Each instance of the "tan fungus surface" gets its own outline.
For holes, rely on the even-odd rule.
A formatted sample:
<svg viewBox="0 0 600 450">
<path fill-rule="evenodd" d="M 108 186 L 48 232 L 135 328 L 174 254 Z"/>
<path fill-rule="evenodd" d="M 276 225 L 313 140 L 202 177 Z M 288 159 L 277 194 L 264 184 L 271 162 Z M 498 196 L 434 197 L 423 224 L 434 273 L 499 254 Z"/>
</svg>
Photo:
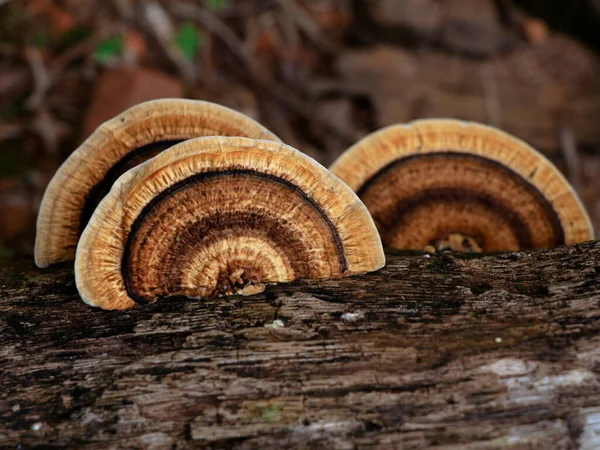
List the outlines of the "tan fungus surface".
<svg viewBox="0 0 600 450">
<path fill-rule="evenodd" d="M 226 137 L 205 137 L 180 143 L 123 175 L 100 204 L 82 235 L 77 250 L 75 273 L 78 290 L 86 303 L 106 309 L 126 309 L 140 303 L 178 294 L 196 297 L 248 292 L 264 283 L 286 282 L 296 279 L 334 278 L 376 270 L 385 263 L 380 239 L 369 213 L 351 189 L 314 160 L 291 147 L 273 141 Z"/>
<path fill-rule="evenodd" d="M 357 192 L 371 213 L 381 235 L 384 246 L 394 248 L 422 249 L 429 245 L 439 248 L 462 248 L 488 251 L 545 248 L 593 239 L 593 231 L 587 214 L 569 183 L 547 159 L 525 143 L 499 130 L 479 124 L 452 120 L 421 120 L 405 125 L 393 125 L 367 136 L 344 153 L 330 169 Z M 463 243 L 448 244 L 458 236 L 466 238 Z"/>
<path fill-rule="evenodd" d="M 78 238 L 98 202 L 108 193 L 113 182 L 128 169 L 154 156 L 178 141 L 200 136 L 237 136 L 278 141 L 277 137 L 261 125 L 243 114 L 222 106 L 204 101 L 180 99 L 161 99 L 145 102 L 137 105 L 101 125 L 79 148 L 74 151 L 58 170 L 49 184 L 43 198 L 38 216 L 35 249 L 36 264 L 41 267 L 74 258 Z"/>
</svg>

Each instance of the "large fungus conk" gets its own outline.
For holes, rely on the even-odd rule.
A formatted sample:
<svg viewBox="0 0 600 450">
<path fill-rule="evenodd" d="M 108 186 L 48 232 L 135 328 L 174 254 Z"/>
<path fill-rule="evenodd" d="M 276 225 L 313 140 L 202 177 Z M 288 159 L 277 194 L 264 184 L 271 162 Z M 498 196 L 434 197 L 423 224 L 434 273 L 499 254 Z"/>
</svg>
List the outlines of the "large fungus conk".
<svg viewBox="0 0 600 450">
<path fill-rule="evenodd" d="M 76 284 L 82 298 L 88 304 L 106 309 L 126 309 L 136 305 L 175 295 L 202 297 L 255 292 L 265 283 L 287 282 L 296 279 L 315 279 L 336 278 L 380 269 L 385 262 L 380 239 L 373 221 L 364 205 L 348 186 L 311 158 L 288 146 L 273 141 L 228 137 L 203 137 L 182 142 L 122 175 L 96 209 L 82 235 L 77 248 L 75 267 Z"/>
<path fill-rule="evenodd" d="M 385 248 L 423 249 L 429 247 L 467 251 L 494 251 L 549 248 L 562 244 L 580 242 L 593 239 L 593 229 L 584 208 L 569 183 L 546 158 L 522 141 L 491 127 L 453 120 L 420 120 L 407 125 L 393 125 L 367 136 L 345 152 L 330 169 L 356 191 L 373 216 Z"/>
<path fill-rule="evenodd" d="M 138 104 L 100 126 L 78 149 L 73 152 L 56 173 L 47 188 L 42 201 L 38 217 L 35 247 L 35 262 L 40 267 L 73 259 L 78 239 L 98 203 L 107 194 L 115 180 L 130 168 L 154 156 L 170 146 L 192 137 L 205 136 L 239 136 L 259 139 L 280 140 L 261 125 L 243 114 L 219 105 L 203 101 L 179 99 L 161 99 Z"/>
</svg>

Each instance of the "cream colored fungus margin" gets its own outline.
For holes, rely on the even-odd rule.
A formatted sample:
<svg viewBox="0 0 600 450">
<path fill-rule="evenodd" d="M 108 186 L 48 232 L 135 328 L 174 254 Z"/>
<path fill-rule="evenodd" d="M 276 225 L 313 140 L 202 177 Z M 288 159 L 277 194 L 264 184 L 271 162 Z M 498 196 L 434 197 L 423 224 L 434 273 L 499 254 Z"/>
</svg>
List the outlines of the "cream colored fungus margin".
<svg viewBox="0 0 600 450">
<path fill-rule="evenodd" d="M 541 154 L 523 141 L 492 127 L 476 123 L 447 119 L 424 119 L 405 124 L 389 126 L 367 136 L 348 149 L 335 161 L 330 170 L 348 184 L 356 192 L 374 175 L 387 165 L 400 158 L 415 154 L 422 154 L 434 152 L 458 152 L 475 154 L 498 162 L 518 174 L 535 187 L 552 206 L 558 217 L 563 229 L 566 243 L 583 242 L 594 238 L 593 226 L 579 198 L 569 183 L 553 164 Z"/>
<path fill-rule="evenodd" d="M 35 247 L 35 262 L 40 267 L 73 259 L 81 227 L 80 222 L 81 213 L 89 193 L 105 176 L 110 169 L 125 156 L 140 147 L 159 141 L 187 139 L 200 136 L 239 136 L 280 141 L 275 135 L 257 122 L 243 114 L 226 107 L 205 101 L 180 99 L 159 99 L 138 104 L 103 124 L 71 154 L 58 170 L 48 185 L 42 200 L 38 217 Z"/>
<path fill-rule="evenodd" d="M 106 309 L 128 309 L 136 304 L 127 294 L 121 271 L 121 266 L 126 240 L 135 220 L 149 202 L 168 187 L 195 174 L 229 169 L 252 170 L 278 177 L 295 185 L 318 204 L 333 224 L 339 234 L 347 264 L 347 272 L 333 275 L 337 277 L 377 270 L 386 263 L 379 236 L 370 214 L 354 192 L 338 178 L 311 158 L 287 145 L 271 141 L 242 138 L 206 137 L 185 141 L 163 152 L 154 158 L 122 175 L 98 207 L 82 235 L 77 248 L 75 267 L 76 284 L 82 299 L 88 304 Z M 290 281 L 286 280 L 268 280 L 269 282 Z"/>
</svg>

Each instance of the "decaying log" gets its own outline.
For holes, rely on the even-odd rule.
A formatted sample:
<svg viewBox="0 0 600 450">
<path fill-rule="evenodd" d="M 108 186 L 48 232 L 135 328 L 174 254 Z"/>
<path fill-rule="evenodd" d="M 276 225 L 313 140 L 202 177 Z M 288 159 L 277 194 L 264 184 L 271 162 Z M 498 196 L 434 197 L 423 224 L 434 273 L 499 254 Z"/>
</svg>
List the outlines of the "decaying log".
<svg viewBox="0 0 600 450">
<path fill-rule="evenodd" d="M 233 297 L 207 301 L 173 299 L 128 312 L 107 312 L 91 309 L 78 299 L 70 267 L 38 271 L 29 260 L 5 261 L 0 272 L 0 447 L 157 448 L 402 448 L 481 449 L 510 448 L 594 449 L 600 446 L 600 241 L 537 252 L 475 257 L 455 255 L 389 254 L 387 267 L 373 274 L 338 280 L 273 286 L 255 297 Z"/>
</svg>

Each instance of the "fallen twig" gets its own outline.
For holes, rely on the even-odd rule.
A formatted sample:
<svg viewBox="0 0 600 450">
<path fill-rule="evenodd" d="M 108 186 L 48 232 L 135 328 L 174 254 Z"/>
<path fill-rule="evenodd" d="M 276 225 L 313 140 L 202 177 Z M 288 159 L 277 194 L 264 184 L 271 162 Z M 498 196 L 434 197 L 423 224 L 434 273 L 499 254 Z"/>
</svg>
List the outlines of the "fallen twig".
<svg viewBox="0 0 600 450">
<path fill-rule="evenodd" d="M 47 66 L 44 65 L 39 50 L 34 47 L 29 47 L 25 49 L 25 55 L 29 63 L 30 71 L 23 74 L 24 79 L 18 83 L 18 87 L 24 90 L 29 89 L 30 83 L 34 83 L 34 90 L 27 102 L 27 107 L 33 110 L 37 109 L 42 104 L 46 94 L 64 70 L 75 60 L 91 53 L 98 44 L 100 40 L 99 36 L 95 35 L 85 41 L 70 48 L 50 62 Z M 4 88 L 0 85 L 0 94 L 3 94 Z M 14 83 L 8 86 L 13 86 Z"/>
<path fill-rule="evenodd" d="M 47 91 L 51 85 L 50 76 L 46 67 L 43 62 L 41 54 L 38 48 L 29 46 L 31 47 L 26 47 L 24 53 L 30 68 L 33 76 L 34 86 L 33 91 L 26 104 L 29 109 L 36 110 L 41 104 Z"/>
<path fill-rule="evenodd" d="M 209 30 L 221 39 L 234 54 L 248 66 L 253 66 L 252 60 L 248 52 L 244 47 L 242 42 L 228 26 L 216 15 L 207 9 L 193 4 L 183 3 L 174 3 L 168 5 L 169 10 L 179 17 L 195 20 L 208 30 Z"/>
<path fill-rule="evenodd" d="M 229 49 L 235 54 L 245 67 L 248 73 L 254 81 L 261 88 L 292 109 L 300 116 L 314 124 L 317 129 L 325 129 L 329 132 L 333 132 L 349 144 L 359 139 L 360 134 L 349 128 L 341 128 L 328 121 L 315 121 L 314 108 L 303 100 L 300 96 L 286 87 L 269 78 L 255 63 L 241 41 L 229 27 L 216 15 L 204 8 L 191 4 L 176 3 L 168 6 L 171 11 L 179 17 L 195 20 L 214 33 L 215 36 L 222 40 Z"/>
<path fill-rule="evenodd" d="M 315 21 L 305 9 L 297 5 L 295 1 L 287 0 L 283 0 L 287 6 L 293 18 L 294 18 L 298 25 L 306 35 L 321 51 L 331 54 L 335 53 L 336 49 L 334 45 L 326 36 L 319 27 Z"/>
<path fill-rule="evenodd" d="M 162 50 L 170 60 L 176 67 L 184 80 L 189 83 L 195 82 L 196 78 L 196 69 L 194 64 L 184 59 L 174 47 L 171 42 L 171 38 L 173 34 L 173 29 L 172 24 L 168 15 L 162 6 L 157 1 L 152 1 L 144 4 L 144 24 L 146 28 L 154 37 Z"/>
</svg>

